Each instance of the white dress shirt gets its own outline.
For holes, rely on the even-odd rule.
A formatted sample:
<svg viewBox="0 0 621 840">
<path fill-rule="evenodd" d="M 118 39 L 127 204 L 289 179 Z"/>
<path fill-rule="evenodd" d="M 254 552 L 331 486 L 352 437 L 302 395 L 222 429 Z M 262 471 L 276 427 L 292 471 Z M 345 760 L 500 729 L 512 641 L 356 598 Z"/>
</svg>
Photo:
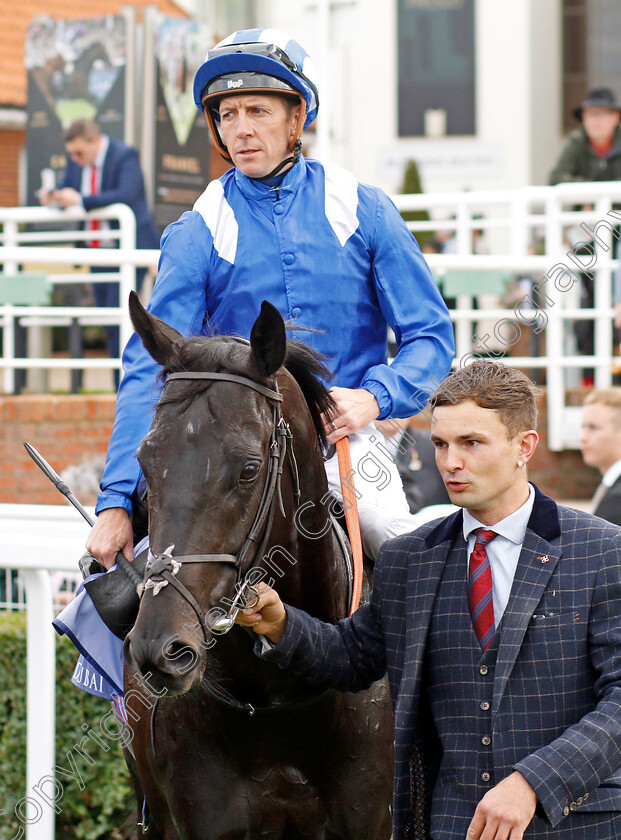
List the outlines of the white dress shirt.
<svg viewBox="0 0 621 840">
<path fill-rule="evenodd" d="M 608 487 L 612 487 L 613 485 L 621 475 L 621 459 L 609 467 L 603 475 L 601 483 Z"/>
<path fill-rule="evenodd" d="M 476 540 L 475 530 L 481 528 L 492 530 L 498 534 L 486 547 L 492 574 L 492 593 L 495 625 L 498 627 L 509 598 L 528 522 L 530 518 L 534 502 L 534 486 L 529 484 L 530 491 L 528 500 L 519 508 L 511 514 L 492 526 L 484 525 L 465 509 L 463 515 L 463 532 L 467 545 L 467 555 L 469 559 Z"/>
<path fill-rule="evenodd" d="M 81 196 L 89 196 L 93 194 L 91 188 L 92 170 L 94 165 L 96 168 L 96 193 L 101 192 L 101 183 L 103 167 L 109 144 L 109 138 L 106 134 L 102 134 L 100 147 L 96 157 L 93 163 L 83 167 L 81 179 Z"/>
</svg>

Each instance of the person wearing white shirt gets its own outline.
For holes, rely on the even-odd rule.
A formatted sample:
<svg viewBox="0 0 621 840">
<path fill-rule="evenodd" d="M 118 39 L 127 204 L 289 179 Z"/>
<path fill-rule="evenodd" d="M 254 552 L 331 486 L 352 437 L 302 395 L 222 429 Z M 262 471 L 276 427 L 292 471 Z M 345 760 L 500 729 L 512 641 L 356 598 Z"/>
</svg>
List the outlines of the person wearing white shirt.
<svg viewBox="0 0 621 840">
<path fill-rule="evenodd" d="M 493 529 L 497 535 L 486 547 L 492 575 L 492 590 L 493 610 L 496 627 L 499 624 L 508 602 L 526 530 L 533 508 L 535 493 L 533 485 L 528 483 L 529 495 L 526 501 L 516 510 L 509 515 L 495 523 Z M 471 556 L 475 543 L 477 529 L 486 527 L 484 523 L 475 518 L 468 509 L 464 507 L 463 516 L 463 534 L 468 546 L 467 556 Z"/>
<path fill-rule="evenodd" d="M 606 389 L 594 389 L 587 396 L 584 403 L 581 442 L 583 459 L 586 464 L 597 468 L 602 473 L 602 480 L 596 491 L 592 501 L 592 510 L 595 515 L 621 526 L 621 387 L 613 387 Z"/>
</svg>

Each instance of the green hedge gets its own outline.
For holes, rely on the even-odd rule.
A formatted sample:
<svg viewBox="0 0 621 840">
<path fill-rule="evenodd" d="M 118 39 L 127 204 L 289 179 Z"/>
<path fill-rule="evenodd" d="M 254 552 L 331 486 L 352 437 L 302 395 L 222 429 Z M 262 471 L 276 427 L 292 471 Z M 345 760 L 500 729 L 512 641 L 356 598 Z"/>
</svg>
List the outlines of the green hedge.
<svg viewBox="0 0 621 840">
<path fill-rule="evenodd" d="M 56 840 L 121 840 L 135 836 L 135 802 L 123 756 L 112 723 L 108 727 L 109 736 L 102 732 L 100 721 L 111 711 L 111 704 L 75 688 L 70 681 L 78 653 L 65 637 L 57 639 L 56 698 L 56 765 L 73 771 L 74 779 L 57 772 L 57 780 L 62 784 L 63 792 L 56 802 L 61 811 L 56 818 Z M 0 840 L 13 840 L 23 822 L 14 809 L 26 795 L 38 803 L 42 810 L 51 807 L 33 791 L 26 792 L 26 616 L 22 613 L 0 612 L 0 813 Z M 102 744 L 90 737 L 84 744 L 82 753 L 75 748 L 85 736 L 85 732 L 97 733 Z M 41 791 L 54 799 L 54 789 L 51 781 L 41 783 Z M 94 763 L 90 764 L 83 754 L 88 754 Z M 81 777 L 83 785 L 82 791 L 77 776 Z"/>
</svg>

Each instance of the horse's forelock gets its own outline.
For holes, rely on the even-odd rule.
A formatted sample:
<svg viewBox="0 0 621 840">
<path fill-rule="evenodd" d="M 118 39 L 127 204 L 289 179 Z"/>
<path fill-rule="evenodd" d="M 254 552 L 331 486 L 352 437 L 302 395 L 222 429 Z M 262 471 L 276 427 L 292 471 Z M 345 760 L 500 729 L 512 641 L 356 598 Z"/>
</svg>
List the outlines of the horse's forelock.
<svg viewBox="0 0 621 840">
<path fill-rule="evenodd" d="M 245 341 L 229 336 L 200 336 L 190 338 L 179 348 L 179 352 L 168 367 L 159 374 L 164 382 L 169 373 L 188 371 L 225 371 L 246 377 L 250 373 L 252 378 L 264 384 L 269 384 L 255 371 L 249 371 L 250 359 L 250 347 Z M 287 343 L 287 352 L 284 365 L 297 383 L 309 408 L 317 434 L 324 446 L 326 442 L 321 414 L 329 413 L 334 403 L 322 380 L 328 380 L 331 375 L 325 365 L 323 357 L 316 351 L 301 342 L 289 339 Z M 160 406 L 179 403 L 193 398 L 210 386 L 210 381 L 189 381 L 181 388 L 176 388 L 174 396 L 164 390 L 159 402 Z"/>
</svg>

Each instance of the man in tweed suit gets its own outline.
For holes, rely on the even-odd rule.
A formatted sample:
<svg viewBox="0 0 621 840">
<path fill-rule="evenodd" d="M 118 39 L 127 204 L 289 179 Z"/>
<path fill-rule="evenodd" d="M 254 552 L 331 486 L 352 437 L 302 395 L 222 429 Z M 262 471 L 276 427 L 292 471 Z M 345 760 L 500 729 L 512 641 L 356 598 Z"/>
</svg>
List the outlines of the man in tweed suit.
<svg viewBox="0 0 621 840">
<path fill-rule="evenodd" d="M 301 673 L 316 684 L 356 691 L 388 673 L 395 712 L 395 771 L 393 816 L 395 840 L 417 837 L 438 840 L 519 840 L 523 837 L 580 840 L 621 839 L 621 537 L 620 529 L 583 512 L 560 507 L 527 482 L 526 466 L 537 445 L 535 388 L 522 373 L 485 360 L 451 374 L 431 398 L 437 464 L 452 501 L 465 509 L 384 544 L 378 558 L 371 598 L 351 617 L 332 627 L 282 603 L 275 592 L 264 585 L 259 604 L 238 619 L 263 637 L 256 646 L 260 656 Z M 493 614 L 485 649 L 470 615 L 468 582 L 475 529 L 486 535 L 492 595 L 484 609 Z"/>
</svg>

